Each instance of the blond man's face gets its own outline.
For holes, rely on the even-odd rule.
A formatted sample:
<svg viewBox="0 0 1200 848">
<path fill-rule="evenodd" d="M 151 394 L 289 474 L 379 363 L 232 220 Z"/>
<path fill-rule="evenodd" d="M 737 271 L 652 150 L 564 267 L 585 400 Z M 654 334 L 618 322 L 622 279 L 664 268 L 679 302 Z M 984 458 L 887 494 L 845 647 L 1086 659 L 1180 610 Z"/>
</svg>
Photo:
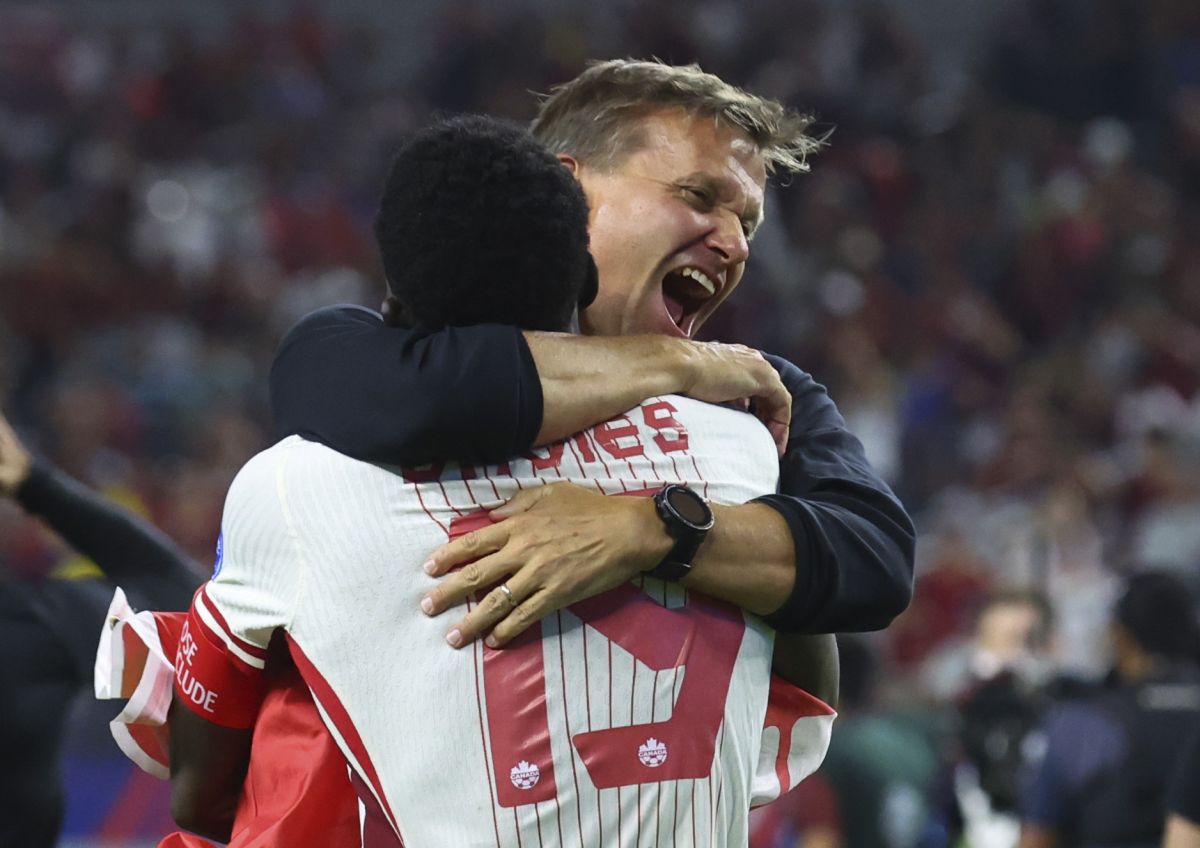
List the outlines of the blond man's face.
<svg viewBox="0 0 1200 848">
<path fill-rule="evenodd" d="M 575 163 L 576 173 L 588 198 L 590 244 L 599 272 L 599 295 L 581 317 L 584 332 L 605 335 L 652 333 L 691 338 L 740 282 L 749 253 L 750 239 L 762 218 L 766 174 L 764 161 L 753 142 L 743 133 L 708 118 L 690 116 L 682 110 L 665 110 L 643 118 L 644 146 L 624 158 L 617 167 L 605 170 Z"/>
</svg>

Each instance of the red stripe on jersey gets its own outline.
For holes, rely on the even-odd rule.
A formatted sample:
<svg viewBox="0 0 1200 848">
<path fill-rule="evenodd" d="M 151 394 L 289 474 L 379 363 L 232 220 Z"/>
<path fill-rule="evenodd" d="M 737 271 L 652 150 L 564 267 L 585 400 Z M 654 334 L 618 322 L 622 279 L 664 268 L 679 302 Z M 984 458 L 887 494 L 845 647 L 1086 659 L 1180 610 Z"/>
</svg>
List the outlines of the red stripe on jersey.
<svg viewBox="0 0 1200 848">
<path fill-rule="evenodd" d="M 779 734 L 779 746 L 776 758 L 775 769 L 780 787 L 780 796 L 792 789 L 788 766 L 788 762 L 795 725 L 801 718 L 834 715 L 834 709 L 808 692 L 772 673 L 764 727 L 777 727 Z"/>
<path fill-rule="evenodd" d="M 207 583 L 198 590 L 197 594 L 203 597 L 205 609 L 210 613 L 221 629 L 224 635 L 239 648 L 254 657 L 265 660 L 267 653 L 266 648 L 257 646 L 238 637 L 229 626 L 216 604 L 211 599 L 207 592 Z M 195 604 L 195 599 L 193 599 L 193 607 Z"/>
<path fill-rule="evenodd" d="M 441 478 L 439 477 L 436 482 L 437 482 L 443 498 L 446 503 L 448 508 L 454 511 L 457 515 L 461 516 L 464 512 L 454 505 L 450 500 L 448 494 Z M 465 484 L 467 485 L 468 494 L 470 491 L 469 484 Z"/>
<path fill-rule="evenodd" d="M 501 807 L 512 807 L 556 799 L 557 791 L 553 763 L 547 710 L 541 623 L 536 623 L 502 649 L 483 648 L 484 681 L 489 735 L 496 774 L 497 801 Z"/>
<path fill-rule="evenodd" d="M 358 773 L 350 769 L 350 781 L 364 808 L 364 813 L 361 835 L 361 848 L 405 848 L 402 839 L 394 832 L 377 800 Z"/>
<path fill-rule="evenodd" d="M 560 659 L 560 676 L 563 698 L 564 721 L 568 737 L 571 735 L 569 713 L 569 706 L 572 700 L 568 697 L 565 667 L 565 653 L 562 636 L 562 616 L 561 611 L 556 613 L 559 631 L 558 644 Z M 577 820 L 579 829 L 580 846 L 583 844 L 582 823 L 582 804 L 577 775 L 577 770 L 574 747 L 568 746 L 570 752 L 572 765 L 572 778 L 575 791 Z M 583 627 L 580 634 L 586 645 L 586 627 Z M 586 692 L 588 685 L 585 666 L 585 672 L 583 685 Z"/>
<path fill-rule="evenodd" d="M 333 689 L 308 658 L 289 633 L 286 641 L 291 655 L 302 677 L 330 719 L 362 769 L 366 772 L 364 776 L 378 798 L 387 821 L 398 836 L 398 830 L 395 817 L 391 810 L 372 761 L 352 721 Z"/>
<path fill-rule="evenodd" d="M 489 790 L 489 796 L 492 801 L 492 815 L 497 848 L 501 846 L 496 809 L 495 797 L 492 791 L 494 783 L 488 758 L 488 749 L 484 726 L 482 697 L 480 691 L 480 655 L 481 643 L 475 642 L 472 646 L 474 669 L 474 676 L 481 746 Z M 516 828 L 519 848 L 520 848 L 520 827 L 514 810 L 514 821 Z M 473 606 L 469 598 L 466 609 L 470 612 Z"/>
<path fill-rule="evenodd" d="M 422 509 L 425 513 L 433 522 L 437 524 L 442 531 L 449 534 L 449 530 L 446 525 L 431 513 L 424 501 L 419 484 L 413 483 L 415 494 Z"/>
</svg>

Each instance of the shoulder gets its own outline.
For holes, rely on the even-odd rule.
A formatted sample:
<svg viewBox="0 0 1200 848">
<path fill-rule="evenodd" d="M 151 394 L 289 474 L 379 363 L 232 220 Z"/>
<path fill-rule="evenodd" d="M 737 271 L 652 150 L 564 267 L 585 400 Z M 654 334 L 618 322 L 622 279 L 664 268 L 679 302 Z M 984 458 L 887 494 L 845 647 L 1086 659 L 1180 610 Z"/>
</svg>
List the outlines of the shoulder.
<svg viewBox="0 0 1200 848">
<path fill-rule="evenodd" d="M 792 396 L 793 408 L 792 412 L 793 432 L 797 430 L 797 423 L 802 424 L 805 431 L 822 430 L 840 430 L 845 428 L 845 422 L 829 395 L 825 386 L 815 380 L 812 375 L 782 357 L 763 352 L 763 356 L 778 372 L 785 386 Z"/>
<path fill-rule="evenodd" d="M 300 333 L 350 327 L 366 327 L 384 326 L 381 314 L 375 311 L 361 306 L 349 304 L 342 304 L 322 308 L 307 314 L 296 323 L 288 333 L 288 337 Z"/>
<path fill-rule="evenodd" d="M 1044 732 L 1051 749 L 1057 749 L 1065 756 L 1071 756 L 1071 752 L 1089 748 L 1105 741 L 1118 741 L 1123 732 L 1120 723 L 1102 696 L 1078 702 L 1069 703 L 1052 708 L 1047 715 L 1044 724 Z"/>
</svg>

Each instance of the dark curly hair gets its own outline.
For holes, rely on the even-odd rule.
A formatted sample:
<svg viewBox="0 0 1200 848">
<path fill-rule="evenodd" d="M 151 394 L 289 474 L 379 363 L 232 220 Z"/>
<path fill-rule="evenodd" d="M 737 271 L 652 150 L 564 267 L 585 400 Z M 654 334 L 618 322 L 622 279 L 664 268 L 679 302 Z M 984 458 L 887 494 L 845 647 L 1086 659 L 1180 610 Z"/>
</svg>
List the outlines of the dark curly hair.
<svg viewBox="0 0 1200 848">
<path fill-rule="evenodd" d="M 1146 571 L 1134 575 L 1128 579 L 1124 593 L 1115 606 L 1114 617 L 1147 653 L 1170 660 L 1196 661 L 1200 650 L 1200 623 L 1197 619 L 1195 602 L 1189 589 L 1177 576 L 1161 571 Z"/>
<path fill-rule="evenodd" d="M 567 330 L 577 304 L 589 302 L 595 293 L 595 266 L 588 251 L 587 204 L 581 188 L 571 173 L 522 127 L 484 116 L 461 116 L 442 120 L 413 134 L 394 156 L 374 227 L 395 311 L 399 306 L 399 323 L 431 329 L 487 323 L 509 324 L 532 330 Z"/>
</svg>

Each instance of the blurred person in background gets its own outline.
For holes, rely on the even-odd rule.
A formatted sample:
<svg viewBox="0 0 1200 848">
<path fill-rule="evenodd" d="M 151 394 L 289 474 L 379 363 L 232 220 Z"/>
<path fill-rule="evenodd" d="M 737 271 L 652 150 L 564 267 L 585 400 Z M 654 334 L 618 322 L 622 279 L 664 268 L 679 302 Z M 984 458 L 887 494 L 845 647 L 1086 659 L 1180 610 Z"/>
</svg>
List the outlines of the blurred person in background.
<svg viewBox="0 0 1200 848">
<path fill-rule="evenodd" d="M 0 707 L 0 753 L 5 767 L 0 773 L 0 845 L 27 848 L 48 848 L 56 843 L 65 807 L 58 755 L 68 712 L 77 695 L 92 685 L 97 639 L 116 583 L 126 587 L 137 603 L 163 609 L 185 610 L 202 578 L 202 570 L 168 538 L 150 524 L 89 489 L 47 463 L 33 459 L 5 418 L 0 414 L 0 494 L 34 516 L 97 566 L 73 576 L 0 572 L 0 675 L 3 685 Z"/>
<path fill-rule="evenodd" d="M 955 705 L 958 718 L 957 743 L 959 760 L 953 764 L 951 779 L 957 824 L 972 848 L 1004 848 L 1015 845 L 1019 831 L 1017 811 L 1020 781 L 1028 764 L 1035 732 L 1052 700 L 1079 685 L 1057 679 L 1053 646 L 1054 617 L 1048 600 L 1039 592 L 1028 590 L 1003 590 L 992 593 L 978 614 L 974 635 L 970 642 L 927 663 L 925 672 L 935 680 L 925 690 Z"/>
<path fill-rule="evenodd" d="M 1163 839 L 1162 848 L 1200 848 L 1200 721 L 1198 721 L 1179 760 L 1177 769 L 1172 779 L 1167 800 L 1168 815 Z"/>
<path fill-rule="evenodd" d="M 831 809 L 813 805 L 792 810 L 794 831 L 801 833 L 819 824 L 840 821 L 840 841 L 832 842 L 847 848 L 914 848 L 942 843 L 937 815 L 939 782 L 943 769 L 942 755 L 947 735 L 941 719 L 934 713 L 886 708 L 879 702 L 879 657 L 862 638 L 838 637 L 841 666 L 841 692 L 838 723 L 825 762 L 816 775 L 831 788 Z"/>
<path fill-rule="evenodd" d="M 752 810 L 749 848 L 842 848 L 842 812 L 837 797 L 825 776 L 819 771 L 800 783 L 785 795 L 770 804 Z"/>
<path fill-rule="evenodd" d="M 1200 634 L 1194 598 L 1183 583 L 1168 573 L 1149 571 L 1130 577 L 1112 615 L 1113 689 L 1089 699 L 1060 706 L 1049 713 L 1044 725 L 1045 751 L 1032 768 L 1021 798 L 1021 848 L 1139 848 L 1159 845 L 1163 832 L 1168 781 L 1180 754 L 1180 745 L 1200 715 Z"/>
</svg>

